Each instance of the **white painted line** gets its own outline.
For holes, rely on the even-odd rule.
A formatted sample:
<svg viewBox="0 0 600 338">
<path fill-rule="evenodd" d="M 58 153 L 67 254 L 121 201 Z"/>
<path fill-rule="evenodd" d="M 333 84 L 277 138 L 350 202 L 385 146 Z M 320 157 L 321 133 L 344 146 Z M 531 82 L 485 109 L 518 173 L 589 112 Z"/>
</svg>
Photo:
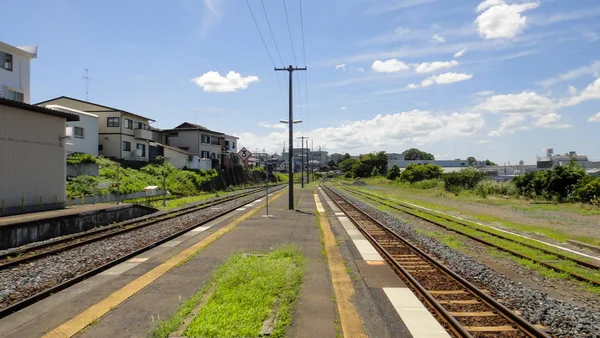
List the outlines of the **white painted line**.
<svg viewBox="0 0 600 338">
<path fill-rule="evenodd" d="M 174 247 L 178 245 L 184 241 L 178 240 L 172 240 L 167 242 L 166 242 L 160 245 L 160 247 Z"/>
<path fill-rule="evenodd" d="M 314 194 L 314 197 L 316 205 L 317 211 L 320 213 L 324 213 L 325 211 L 325 210 L 322 204 L 318 195 L 319 194 Z"/>
<path fill-rule="evenodd" d="M 408 288 L 398 288 L 384 287 L 383 289 L 395 309 L 414 338 L 443 338 L 450 337 L 444 329 L 433 316 Z"/>
<path fill-rule="evenodd" d="M 335 206 L 338 211 L 335 213 L 342 226 L 345 230 L 353 242 L 355 246 L 359 252 L 363 260 L 372 260 L 383 261 L 383 259 L 374 247 L 364 236 L 352 222 L 347 218 L 343 212 L 340 212 L 338 208 L 333 203 L 325 194 L 324 198 L 330 206 L 333 204 L 332 210 Z"/>
<path fill-rule="evenodd" d="M 102 275 L 119 275 L 127 271 L 140 264 L 141 263 L 137 263 L 126 262 L 119 264 L 99 274 Z"/>
<path fill-rule="evenodd" d="M 148 258 L 138 257 L 130 259 L 126 262 L 135 263 L 142 263 L 148 260 Z"/>
<path fill-rule="evenodd" d="M 454 218 L 479 225 L 485 227 L 516 236 L 530 240 L 550 246 L 569 252 L 589 258 L 594 259 L 600 261 L 600 257 L 590 255 L 574 250 L 564 247 L 543 241 L 533 238 L 516 233 L 481 223 L 463 218 L 458 216 L 452 215 L 442 212 L 431 209 L 415 204 L 408 202 L 403 201 L 401 202 L 415 207 L 449 217 Z M 393 198 L 388 198 L 398 203 L 399 201 Z"/>
<path fill-rule="evenodd" d="M 245 208 L 242 207 L 242 208 L 235 209 L 238 211 L 243 211 L 247 209 Z"/>
<path fill-rule="evenodd" d="M 190 231 L 192 232 L 202 232 L 207 230 L 211 227 L 209 226 L 201 226 L 196 228 L 192 230 Z"/>
<path fill-rule="evenodd" d="M 262 202 L 262 199 L 258 199 L 256 200 L 254 201 L 256 202 Z"/>
</svg>

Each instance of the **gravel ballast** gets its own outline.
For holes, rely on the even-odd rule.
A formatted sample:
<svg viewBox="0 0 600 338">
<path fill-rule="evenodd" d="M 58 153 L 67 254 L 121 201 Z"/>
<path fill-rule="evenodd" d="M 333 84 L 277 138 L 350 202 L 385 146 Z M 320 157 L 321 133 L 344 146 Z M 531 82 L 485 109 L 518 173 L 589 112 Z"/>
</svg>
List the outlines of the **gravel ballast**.
<svg viewBox="0 0 600 338">
<path fill-rule="evenodd" d="M 544 325 L 549 333 L 559 337 L 600 337 L 600 313 L 576 306 L 550 297 L 546 293 L 517 284 L 506 277 L 474 259 L 452 249 L 432 238 L 419 234 L 408 224 L 385 212 L 372 207 L 350 194 L 331 187 L 338 193 L 383 223 L 397 231 L 397 233 L 442 261 L 455 272 L 480 287 L 490 290 L 496 299 L 500 300 L 504 305 L 514 310 L 519 310 L 524 318 L 532 323 Z"/>
<path fill-rule="evenodd" d="M 195 223 L 213 216 L 224 211 L 237 208 L 264 196 L 264 192 L 257 193 L 210 207 L 202 210 L 183 215 L 141 228 L 85 245 L 0 271 L 0 309 L 3 309 L 15 303 L 89 271 L 163 239 L 175 233 L 188 228 Z"/>
</svg>

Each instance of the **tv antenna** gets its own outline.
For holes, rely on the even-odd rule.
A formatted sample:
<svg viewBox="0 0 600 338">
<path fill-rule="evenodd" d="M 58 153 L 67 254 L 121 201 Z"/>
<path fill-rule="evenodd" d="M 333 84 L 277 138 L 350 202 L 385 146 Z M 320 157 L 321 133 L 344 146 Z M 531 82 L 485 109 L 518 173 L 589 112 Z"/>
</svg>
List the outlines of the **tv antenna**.
<svg viewBox="0 0 600 338">
<path fill-rule="evenodd" d="M 85 75 L 81 78 L 84 79 L 86 83 L 86 101 L 90 101 L 88 99 L 88 90 L 89 80 L 93 79 L 89 77 L 88 74 L 89 71 L 86 67 L 85 70 Z"/>
</svg>

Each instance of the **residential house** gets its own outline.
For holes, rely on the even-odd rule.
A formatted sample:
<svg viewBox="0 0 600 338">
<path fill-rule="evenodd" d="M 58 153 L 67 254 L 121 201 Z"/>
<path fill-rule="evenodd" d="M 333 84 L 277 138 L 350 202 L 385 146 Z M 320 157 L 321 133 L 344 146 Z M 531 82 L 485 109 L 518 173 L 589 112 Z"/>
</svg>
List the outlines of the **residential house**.
<svg viewBox="0 0 600 338">
<path fill-rule="evenodd" d="M 150 160 L 153 160 L 157 156 L 163 156 L 166 162 L 171 163 L 175 168 L 184 169 L 184 168 L 191 169 L 200 169 L 207 170 L 211 169 L 211 161 L 208 159 L 200 159 L 199 155 L 176 147 L 170 146 L 155 142 L 150 142 Z"/>
<path fill-rule="evenodd" d="M 150 122 L 155 120 L 123 110 L 95 103 L 64 96 L 38 103 L 37 105 L 47 106 L 48 105 L 58 105 L 94 114 L 99 116 L 99 129 L 98 154 L 107 157 L 121 160 L 132 161 L 148 161 L 149 157 L 149 141 L 151 141 L 153 136 L 149 126 Z"/>
<path fill-rule="evenodd" d="M 201 159 L 211 159 L 213 169 L 220 169 L 222 162 L 222 149 L 224 144 L 225 134 L 220 132 L 213 131 L 201 125 L 185 122 L 172 129 L 162 131 L 165 133 L 165 144 L 182 149 L 195 154 L 199 154 Z"/>
<path fill-rule="evenodd" d="M 65 124 L 79 119 L 78 115 L 27 104 L 22 102 L 0 98 L 0 174 L 0 199 L 2 203 L 0 210 L 1 216 L 10 214 L 51 209 L 64 207 L 66 203 L 66 144 L 68 140 Z"/>
<path fill-rule="evenodd" d="M 98 154 L 99 128 L 99 116 L 95 114 L 89 113 L 57 105 L 47 105 L 44 107 L 51 109 L 68 113 L 74 114 L 79 116 L 79 121 L 67 122 L 67 135 L 71 137 L 66 148 L 67 154 L 76 153 L 82 153 L 91 154 L 97 156 Z"/>
<path fill-rule="evenodd" d="M 37 47 L 16 47 L 0 41 L 0 98 L 4 98 L 21 102 L 30 103 L 30 61 L 37 57 Z"/>
<path fill-rule="evenodd" d="M 232 168 L 234 165 L 241 164 L 241 160 L 238 157 L 237 152 L 237 146 L 239 138 L 234 136 L 228 135 L 224 135 L 223 141 L 224 143 L 222 149 L 221 162 L 224 167 L 228 168 Z"/>
</svg>

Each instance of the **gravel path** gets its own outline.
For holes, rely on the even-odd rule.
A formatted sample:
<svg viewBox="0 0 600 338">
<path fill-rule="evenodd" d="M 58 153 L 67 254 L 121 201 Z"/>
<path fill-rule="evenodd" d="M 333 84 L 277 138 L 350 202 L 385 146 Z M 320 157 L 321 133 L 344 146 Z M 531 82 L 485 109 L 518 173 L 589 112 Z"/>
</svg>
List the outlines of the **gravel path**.
<svg viewBox="0 0 600 338">
<path fill-rule="evenodd" d="M 551 298 L 545 293 L 519 285 L 485 265 L 480 263 L 473 258 L 458 252 L 435 240 L 419 234 L 409 225 L 399 220 L 394 216 L 374 208 L 352 196 L 338 189 L 332 188 L 337 192 L 385 224 L 394 228 L 398 233 L 423 249 L 441 260 L 454 271 L 480 287 L 488 289 L 509 308 L 521 311 L 524 318 L 533 323 L 539 323 L 547 327 L 549 332 L 559 337 L 600 337 L 600 313 L 574 306 L 568 303 Z"/>
<path fill-rule="evenodd" d="M 235 209 L 265 195 L 263 191 L 202 210 L 164 221 L 136 230 L 95 242 L 21 265 L 0 271 L 0 310 L 17 302 L 93 269 L 160 240 L 172 234 L 187 228 L 191 225 L 228 209 Z"/>
</svg>

